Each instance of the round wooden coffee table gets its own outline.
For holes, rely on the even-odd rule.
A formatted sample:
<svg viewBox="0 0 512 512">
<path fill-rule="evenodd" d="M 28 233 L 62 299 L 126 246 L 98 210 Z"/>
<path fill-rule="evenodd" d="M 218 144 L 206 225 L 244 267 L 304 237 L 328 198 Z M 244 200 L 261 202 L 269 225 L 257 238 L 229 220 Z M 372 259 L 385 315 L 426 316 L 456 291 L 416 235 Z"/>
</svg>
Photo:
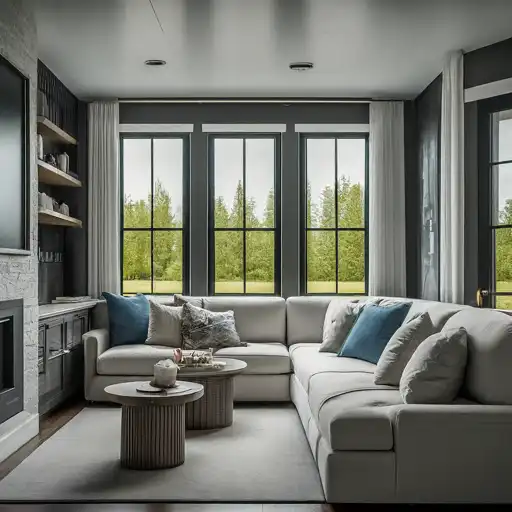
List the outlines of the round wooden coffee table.
<svg viewBox="0 0 512 512">
<path fill-rule="evenodd" d="M 218 369 L 181 368 L 178 373 L 179 378 L 200 384 L 204 387 L 204 396 L 200 399 L 186 405 L 186 416 L 185 423 L 187 429 L 196 430 L 223 428 L 231 425 L 233 421 L 233 381 L 235 376 L 240 373 L 247 367 L 247 363 L 241 360 L 224 358 L 214 358 L 227 364 Z"/>
<path fill-rule="evenodd" d="M 105 392 L 110 395 L 111 400 L 122 405 L 121 440 L 121 465 L 127 468 L 143 470 L 150 469 L 170 468 L 183 464 L 185 457 L 185 405 L 201 398 L 204 392 L 203 387 L 200 383 L 177 381 L 178 387 L 166 392 L 155 394 L 144 393 L 137 391 L 137 387 L 148 381 L 140 381 L 115 384 L 106 387 Z"/>
</svg>

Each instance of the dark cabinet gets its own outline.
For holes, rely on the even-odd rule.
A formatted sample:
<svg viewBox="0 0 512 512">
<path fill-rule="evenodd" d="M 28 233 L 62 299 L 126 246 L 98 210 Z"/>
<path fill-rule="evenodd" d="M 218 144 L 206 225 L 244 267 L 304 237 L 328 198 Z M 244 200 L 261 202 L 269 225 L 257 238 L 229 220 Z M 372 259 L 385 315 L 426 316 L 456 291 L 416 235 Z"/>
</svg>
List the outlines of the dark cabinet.
<svg viewBox="0 0 512 512">
<path fill-rule="evenodd" d="M 40 322 L 39 329 L 39 413 L 44 414 L 57 406 L 69 397 L 83 392 L 83 380 L 84 356 L 82 340 L 82 335 L 89 330 L 89 310 L 83 310 L 76 313 L 55 317 Z"/>
</svg>

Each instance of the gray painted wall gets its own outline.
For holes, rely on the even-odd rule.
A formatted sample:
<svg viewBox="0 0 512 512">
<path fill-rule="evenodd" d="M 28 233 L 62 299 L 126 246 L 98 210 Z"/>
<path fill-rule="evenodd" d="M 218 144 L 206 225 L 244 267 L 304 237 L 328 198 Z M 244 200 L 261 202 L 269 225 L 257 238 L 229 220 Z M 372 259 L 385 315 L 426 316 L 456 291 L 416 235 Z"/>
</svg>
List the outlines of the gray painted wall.
<svg viewBox="0 0 512 512">
<path fill-rule="evenodd" d="M 12 63 L 29 79 L 30 85 L 30 219 L 30 256 L 0 254 L 0 300 L 23 299 L 24 303 L 24 411 L 0 425 L 0 460 L 4 459 L 38 432 L 38 304 L 38 286 L 37 231 L 38 226 L 37 215 L 37 191 L 38 187 L 35 162 L 36 104 L 37 70 L 37 36 L 35 22 L 29 0 L 2 0 L 0 15 L 0 54 Z"/>
<path fill-rule="evenodd" d="M 147 104 L 127 103 L 120 105 L 120 123 L 195 123 L 195 129 L 191 136 L 190 229 L 190 291 L 192 295 L 208 295 L 208 289 L 208 202 L 207 143 L 206 134 L 201 132 L 201 123 L 287 123 L 287 130 L 282 136 L 281 226 L 282 233 L 281 246 L 281 293 L 284 297 L 300 295 L 300 209 L 299 136 L 294 130 L 294 123 L 331 123 L 366 124 L 370 121 L 368 104 L 224 104 Z"/>
</svg>

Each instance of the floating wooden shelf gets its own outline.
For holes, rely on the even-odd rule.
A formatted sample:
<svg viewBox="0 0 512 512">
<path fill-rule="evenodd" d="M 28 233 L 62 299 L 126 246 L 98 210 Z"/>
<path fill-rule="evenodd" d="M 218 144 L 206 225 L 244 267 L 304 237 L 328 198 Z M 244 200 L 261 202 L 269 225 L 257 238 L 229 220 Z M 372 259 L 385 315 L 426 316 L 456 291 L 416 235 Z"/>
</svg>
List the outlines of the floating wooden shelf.
<svg viewBox="0 0 512 512">
<path fill-rule="evenodd" d="M 82 222 L 78 219 L 64 215 L 60 213 L 49 210 L 43 209 L 39 209 L 39 223 L 41 224 L 61 226 L 76 228 L 82 228 Z"/>
<path fill-rule="evenodd" d="M 58 186 L 77 187 L 81 187 L 82 185 L 81 181 L 75 178 L 55 167 L 41 160 L 38 160 L 38 175 L 39 181 L 46 184 Z"/>
<path fill-rule="evenodd" d="M 68 134 L 48 119 L 46 117 L 38 116 L 37 119 L 38 133 L 50 139 L 62 144 L 70 144 L 75 145 L 77 144 L 77 140 Z"/>
</svg>

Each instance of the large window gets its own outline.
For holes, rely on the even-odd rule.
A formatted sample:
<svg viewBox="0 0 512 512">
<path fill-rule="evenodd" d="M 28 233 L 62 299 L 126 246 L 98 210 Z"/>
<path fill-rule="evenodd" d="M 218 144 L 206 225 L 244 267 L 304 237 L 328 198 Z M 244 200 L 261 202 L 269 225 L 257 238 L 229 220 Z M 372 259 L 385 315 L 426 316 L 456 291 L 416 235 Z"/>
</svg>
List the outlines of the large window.
<svg viewBox="0 0 512 512">
<path fill-rule="evenodd" d="M 187 213 L 188 140 L 185 136 L 145 135 L 132 136 L 124 135 L 121 140 L 122 187 L 123 194 L 121 233 L 122 275 L 122 294 L 144 293 L 149 294 L 187 293 L 188 284 L 186 259 Z"/>
<path fill-rule="evenodd" d="M 209 141 L 210 217 L 209 277 L 211 294 L 280 294 L 279 235 L 279 137 L 274 135 L 240 135 L 211 135 Z"/>
<path fill-rule="evenodd" d="M 491 189 L 491 232 L 493 247 L 493 282 L 490 289 L 494 292 L 493 308 L 512 309 L 512 109 L 493 113 L 491 117 L 491 159 L 490 163 Z"/>
<path fill-rule="evenodd" d="M 367 294 L 366 262 L 367 258 L 367 199 L 367 190 L 366 183 L 368 160 L 368 137 L 360 134 L 339 134 L 331 135 L 302 135 L 301 145 L 303 222 L 302 266 L 302 293 L 311 294 Z"/>
</svg>

